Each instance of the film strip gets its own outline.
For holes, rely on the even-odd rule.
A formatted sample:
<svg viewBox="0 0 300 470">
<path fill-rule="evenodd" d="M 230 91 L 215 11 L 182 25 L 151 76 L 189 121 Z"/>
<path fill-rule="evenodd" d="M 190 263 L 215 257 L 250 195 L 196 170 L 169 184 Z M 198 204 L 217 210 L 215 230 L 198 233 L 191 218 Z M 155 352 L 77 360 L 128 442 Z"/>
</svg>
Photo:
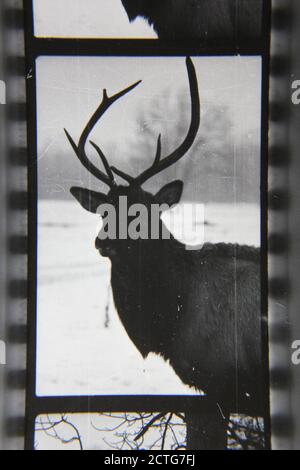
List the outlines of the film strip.
<svg viewBox="0 0 300 470">
<path fill-rule="evenodd" d="M 290 196 L 288 182 L 289 156 L 289 104 L 290 100 L 289 87 L 289 77 L 291 70 L 290 50 L 293 3 L 288 1 L 273 1 L 271 45 L 270 100 L 270 130 L 269 153 L 269 263 L 269 324 L 270 356 L 271 398 L 272 426 L 272 449 L 290 449 L 292 440 L 293 420 L 291 411 L 290 392 L 292 384 L 291 367 L 291 340 L 292 330 L 289 318 L 289 311 L 288 302 L 290 290 L 288 271 L 289 237 L 288 225 L 288 213 Z"/>
<path fill-rule="evenodd" d="M 5 48 L 2 52 L 6 86 L 5 115 L 7 124 L 5 144 L 6 166 L 2 187 L 6 185 L 7 201 L 7 214 L 5 229 L 1 228 L 6 240 L 6 268 L 2 276 L 6 276 L 6 292 L 5 305 L 1 306 L 5 314 L 5 332 L 2 340 L 5 344 L 4 392 L 2 396 L 3 424 L 0 443 L 4 449 L 23 449 L 26 429 L 24 425 L 26 381 L 26 353 L 27 331 L 27 294 L 28 290 L 27 269 L 27 205 L 31 190 L 27 186 L 27 173 L 28 163 L 26 135 L 25 62 L 23 30 L 24 26 L 23 4 L 21 0 L 6 0 L 0 5 L 3 23 L 2 34 Z M 291 196 L 289 190 L 289 171 L 291 159 L 289 140 L 290 92 L 289 79 L 292 68 L 290 51 L 294 2 L 285 0 L 273 0 L 270 95 L 269 196 L 269 325 L 271 393 L 271 428 L 273 449 L 289 449 L 298 445 L 294 431 L 296 426 L 291 399 L 291 390 L 293 382 L 293 371 L 291 361 L 291 346 L 293 339 L 291 320 L 289 316 L 289 300 L 292 287 L 289 281 L 289 266 L 287 260 L 291 244 L 289 229 L 289 211 Z"/>
<path fill-rule="evenodd" d="M 300 7 L 299 2 L 293 1 L 293 11 L 292 34 L 290 51 L 292 59 L 292 72 L 290 78 L 290 86 L 292 93 L 292 98 L 290 101 L 291 116 L 290 123 L 290 134 L 289 138 L 290 142 L 291 156 L 289 168 L 290 207 L 289 212 L 289 226 L 290 240 L 289 263 L 289 277 L 291 280 L 291 295 L 289 307 L 290 313 L 290 320 L 293 327 L 293 335 L 292 339 L 293 353 L 295 352 L 295 346 L 299 348 L 300 340 L 300 321 L 299 319 L 300 303 L 298 274 L 300 254 L 299 236 L 300 230 L 299 215 L 299 135 L 300 109 L 299 105 L 300 63 L 299 59 L 300 23 Z M 299 449 L 300 435 L 300 421 L 299 398 L 300 383 L 299 364 L 299 358 L 298 355 L 294 364 L 293 360 L 292 371 L 292 387 L 291 396 L 293 423 L 293 449 Z M 294 98 L 296 92 L 296 101 Z"/>
<path fill-rule="evenodd" d="M 6 270 L 4 281 L 6 286 L 5 305 L 5 328 L 4 333 L 5 357 L 2 361 L 6 363 L 3 375 L 3 433 L 2 444 L 4 449 L 11 450 L 24 449 L 25 419 L 26 358 L 27 328 L 27 178 L 26 102 L 25 81 L 24 24 L 23 5 L 21 1 L 15 0 L 1 2 L 1 8 L 3 47 L 3 63 L 5 90 L 5 103 L 3 107 L 6 119 L 5 138 L 5 152 L 6 214 L 4 231 L 6 244 Z"/>
</svg>

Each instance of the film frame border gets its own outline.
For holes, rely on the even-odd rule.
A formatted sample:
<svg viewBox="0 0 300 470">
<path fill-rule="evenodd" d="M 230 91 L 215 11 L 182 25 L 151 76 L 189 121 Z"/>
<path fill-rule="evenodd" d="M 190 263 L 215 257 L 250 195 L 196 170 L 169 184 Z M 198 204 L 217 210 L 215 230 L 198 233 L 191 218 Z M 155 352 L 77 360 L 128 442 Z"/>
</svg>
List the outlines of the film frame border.
<svg viewBox="0 0 300 470">
<path fill-rule="evenodd" d="M 176 52 L 171 48 L 162 46 L 158 43 L 158 47 L 153 46 L 153 40 L 151 44 L 147 41 L 131 41 L 122 41 L 122 46 L 120 49 L 120 40 L 116 41 L 112 40 L 102 40 L 105 51 L 105 55 L 122 55 L 129 47 L 132 56 L 163 55 L 167 56 L 174 55 L 186 55 L 187 52 L 183 46 L 178 54 L 178 49 L 176 47 Z M 57 52 L 57 47 L 61 47 L 61 41 L 63 41 L 67 46 L 68 56 L 71 49 L 78 54 L 78 44 L 72 46 L 73 40 L 36 40 L 35 38 L 35 50 L 34 55 L 65 55 L 66 49 L 62 54 Z M 10 192 L 9 197 L 10 204 L 9 206 L 10 210 L 24 211 L 26 212 L 28 202 L 31 207 L 31 211 L 35 209 L 32 206 L 32 201 L 34 201 L 31 183 L 35 182 L 31 175 L 29 175 L 29 191 L 14 191 Z M 29 225 L 29 240 L 24 233 L 17 234 L 15 233 L 9 237 L 9 244 L 10 250 L 14 256 L 23 256 L 29 245 L 32 244 L 32 233 Z M 29 287 L 26 279 L 15 278 L 11 280 L 8 290 L 11 298 L 13 299 L 20 298 L 24 300 L 25 296 L 24 294 L 34 289 L 33 283 L 29 281 Z M 28 331 L 26 327 L 26 321 L 21 324 L 12 324 L 9 326 L 10 336 L 15 343 L 24 343 L 25 335 L 28 335 L 29 341 L 29 345 L 32 338 L 32 332 Z M 285 240 L 280 233 L 276 231 L 275 233 L 269 233 L 269 243 L 265 241 L 269 246 L 269 252 L 270 254 L 274 253 L 274 250 L 280 251 L 280 255 L 285 260 L 286 251 Z M 69 403 L 68 407 L 68 411 L 77 411 L 77 406 L 82 404 L 90 409 L 92 399 L 88 397 L 71 397 L 67 399 L 63 398 L 65 403 Z M 26 154 L 26 148 L 23 146 L 11 152 L 10 163 L 14 165 L 19 169 L 24 166 L 24 157 Z M 80 53 L 83 55 L 94 55 L 94 51 L 99 47 L 99 40 L 90 40 L 86 41 L 81 39 L 80 42 L 84 43 L 83 49 Z M 25 371 L 16 369 L 12 374 L 16 379 L 10 379 L 10 384 L 15 386 L 19 391 L 23 388 Z M 24 58 L 21 54 L 17 54 L 15 57 L 10 59 L 12 68 L 21 72 L 23 68 Z M 286 207 L 283 201 L 286 200 L 286 194 L 277 190 L 275 185 L 274 189 L 276 202 L 281 201 L 281 208 L 279 212 L 284 211 Z M 276 282 L 281 283 L 281 291 L 286 279 L 281 279 L 280 281 L 276 281 L 274 285 L 274 280 L 270 279 L 270 300 L 275 292 L 275 298 L 280 290 L 276 287 Z M 21 427 L 20 424 L 24 418 L 20 415 L 13 418 L 11 418 L 11 424 L 14 420 L 14 426 L 8 426 L 7 429 L 11 428 L 15 428 L 16 432 L 15 433 L 21 435 L 20 431 Z M 19 26 L 21 30 L 23 23 L 19 20 L 22 16 L 22 7 L 19 2 L 14 2 L 14 4 L 19 4 L 17 9 L 16 7 L 13 14 L 11 11 L 9 15 L 16 15 L 18 27 Z M 27 69 L 26 72 L 27 77 L 30 77 L 30 82 L 32 72 L 30 64 L 33 57 L 32 52 L 29 51 L 28 44 L 26 50 Z M 17 122 L 23 121 L 19 118 L 24 114 L 24 102 L 20 101 L 20 107 L 16 106 L 14 111 L 12 112 L 12 116 L 17 116 Z M 32 412 L 29 412 L 29 417 L 27 414 L 27 422 L 26 431 L 27 435 L 26 442 L 27 440 L 26 448 L 32 448 L 32 438 L 28 439 L 28 433 L 30 425 L 29 423 L 32 422 Z M 291 429 L 289 425 L 282 426 L 281 417 L 278 421 L 279 425 L 272 426 L 272 439 L 276 434 L 276 428 L 280 436 L 284 427 Z M 136 411 L 140 400 L 147 402 L 150 398 L 152 402 L 153 397 L 142 397 L 132 396 L 134 411 Z M 26 32 L 29 24 L 31 25 L 31 31 L 33 31 L 32 15 L 28 14 L 29 9 L 28 6 L 29 2 L 24 1 L 27 10 L 26 17 Z M 32 352 L 29 348 L 28 355 L 28 361 L 27 378 L 29 378 L 28 383 L 32 382 L 32 377 L 29 377 L 32 365 L 30 358 Z M 270 147 L 270 172 L 273 172 L 272 167 L 274 167 L 274 155 L 276 155 L 276 150 L 274 151 L 274 147 Z M 52 410 L 58 412 L 60 404 L 55 403 L 55 399 L 45 399 L 49 400 L 47 406 L 49 405 Z M 276 379 L 276 374 L 278 378 L 278 374 L 275 367 L 275 372 L 271 370 L 271 389 L 275 383 L 275 388 L 278 387 Z M 105 407 L 108 399 L 111 404 L 112 397 L 99 397 L 102 403 L 102 410 L 107 411 Z M 274 198 L 271 193 L 269 197 L 269 203 L 266 201 L 265 200 L 263 206 L 266 210 L 270 204 L 272 208 L 272 202 Z M 199 51 L 196 46 L 193 48 L 189 48 L 188 53 L 191 55 L 199 55 Z M 249 54 L 254 53 L 252 47 L 242 49 L 238 52 L 245 54 Z M 31 325 L 30 330 L 35 323 L 31 323 L 33 319 L 31 314 L 32 304 L 29 299 L 29 321 Z M 278 64 L 278 54 L 272 58 L 271 67 L 272 76 L 274 74 L 274 64 L 277 60 Z M 122 401 L 122 397 L 116 397 L 116 410 L 120 411 L 120 404 Z M 223 55 L 230 54 L 230 49 L 224 49 L 216 55 Z M 275 7 L 273 15 L 277 15 L 278 19 L 283 10 L 281 5 L 279 8 L 279 13 L 276 13 L 276 9 Z M 33 272 L 30 270 L 35 267 L 35 263 L 29 259 L 29 272 Z M 27 412 L 32 408 L 29 402 L 31 397 L 27 396 Z M 274 120 L 272 117 L 272 102 L 270 105 L 270 119 L 272 126 Z M 33 413 L 36 417 L 43 410 L 43 406 L 39 407 L 38 406 L 39 412 L 35 411 Z M 178 409 L 182 409 L 182 404 L 181 397 L 176 397 L 180 402 L 176 408 Z M 142 406 L 141 410 L 145 411 L 155 409 L 150 406 L 149 408 Z M 271 328 L 270 347 L 272 347 L 272 339 L 274 334 Z M 208 55 L 213 51 L 206 48 L 205 55 Z M 267 116 L 268 103 L 265 103 L 265 112 Z M 286 424 L 288 418 L 286 412 L 284 418 Z M 267 56 L 268 52 L 266 45 L 264 52 Z M 98 404 L 95 403 L 95 409 L 99 410 Z M 170 403 L 168 400 L 168 412 L 170 409 Z M 109 407 L 109 411 L 114 411 L 110 405 Z M 87 49 L 89 49 L 88 53 L 83 54 L 84 49 L 87 53 Z M 20 113 L 21 114 L 16 113 L 16 109 L 19 109 Z M 29 156 L 29 168 L 31 163 L 31 159 Z M 122 412 L 129 407 L 123 407 Z M 263 227 L 267 223 L 263 220 Z M 283 389 L 286 388 L 286 381 L 283 387 Z M 32 389 L 29 384 L 29 393 Z M 281 76 L 281 71 L 276 73 Z M 28 84 L 28 79 L 27 84 L 28 88 L 32 87 Z M 31 150 L 30 155 L 35 155 Z M 275 414 L 272 419 L 277 419 Z M 276 18 L 275 21 L 275 29 L 277 29 L 276 24 Z M 267 94 L 265 87 L 265 99 Z M 90 44 L 95 47 L 89 48 Z M 28 131 L 28 136 L 30 137 L 30 131 Z M 265 142 L 263 146 L 264 148 L 267 143 Z M 190 50 L 194 48 L 194 52 Z M 283 120 L 281 119 L 281 123 L 283 124 Z M 267 174 L 265 170 L 263 174 Z M 35 213 L 29 211 L 30 214 Z M 162 400 L 160 396 L 158 400 Z M 285 31 L 286 25 L 283 28 Z M 154 407 L 157 411 L 157 406 Z M 281 25 L 279 28 L 283 29 Z M 280 103 L 283 105 L 286 103 Z M 279 243 L 278 240 L 282 240 Z M 264 334 L 267 334 L 266 330 Z M 9 434 L 15 434 L 13 432 Z"/>
<path fill-rule="evenodd" d="M 67 40 L 53 39 L 49 41 L 31 37 L 31 67 L 33 78 L 30 88 L 35 88 L 34 83 L 34 58 L 40 55 L 55 56 L 73 55 L 88 56 L 132 56 L 136 57 L 155 56 L 164 56 L 209 55 L 220 56 L 237 54 L 237 50 L 231 46 L 216 49 L 212 48 L 199 51 L 198 45 L 178 48 L 173 46 L 147 40 L 124 41 L 114 40 Z M 162 410 L 166 409 L 164 403 L 165 397 L 134 396 L 130 397 L 101 397 L 92 397 L 95 405 L 99 411 L 106 411 L 106 405 L 111 412 L 122 410 L 149 411 L 156 409 Z M 43 401 L 48 407 L 52 399 L 53 409 L 57 409 L 61 406 L 65 407 L 68 399 L 70 404 L 67 409 L 69 413 L 72 400 L 77 411 L 90 410 L 91 397 L 65 398 L 35 398 L 36 408 L 31 417 L 32 423 L 37 415 L 41 414 L 40 407 Z M 265 37 L 259 44 L 249 44 L 240 48 L 239 53 L 247 55 L 262 55 L 264 59 L 264 86 L 268 81 L 268 71 L 269 44 Z M 198 412 L 204 404 L 203 398 L 198 398 L 189 396 L 188 405 L 184 406 L 183 397 L 168 397 L 166 402 L 170 410 L 170 401 L 173 400 L 175 408 L 182 411 L 187 406 Z M 265 114 L 263 119 L 264 127 L 264 134 L 267 135 L 267 108 L 268 104 L 267 93 L 265 93 Z M 267 288 L 266 271 L 263 267 L 267 259 L 263 259 L 262 264 L 263 282 L 265 293 Z M 266 191 L 262 191 L 262 213 L 266 206 Z M 266 160 L 262 158 L 262 175 L 267 174 Z M 267 330 L 265 330 L 263 343 L 267 346 Z M 32 108 L 36 109 L 35 104 L 35 96 L 31 95 L 33 101 Z M 32 227 L 33 232 L 30 240 L 34 239 L 36 228 Z M 29 188 L 33 188 L 37 181 L 33 179 Z M 36 137 L 31 136 L 30 142 L 36 142 Z M 264 142 L 262 151 L 267 151 L 266 143 Z M 36 155 L 36 147 L 30 153 Z M 32 210 L 36 210 L 34 199 Z M 159 408 L 155 403 L 156 399 L 160 404 Z M 31 318 L 31 326 L 36 319 Z M 32 132 L 35 126 L 29 125 Z M 30 328 L 30 332 L 32 335 L 34 330 Z M 33 386 L 31 392 L 34 397 Z M 266 236 L 263 236 L 263 245 Z M 263 227 L 265 218 L 262 219 Z M 266 388 L 269 392 L 268 383 Z M 82 409 L 81 403 L 85 404 Z M 32 174 L 32 178 L 37 176 Z M 34 121 L 36 122 L 36 115 Z"/>
<path fill-rule="evenodd" d="M 27 145 L 26 122 L 26 96 L 25 75 L 24 24 L 23 6 L 20 0 L 4 0 L 1 4 L 1 10 L 3 49 L 3 75 L 6 93 L 4 107 L 5 147 L 2 154 L 2 160 L 6 188 L 5 207 L 5 213 L 2 228 L 4 228 L 5 252 L 3 262 L 6 266 L 6 272 L 4 276 L 4 283 L 6 290 L 3 315 L 5 323 L 2 333 L 5 339 L 6 352 L 5 365 L 3 365 L 3 386 L 2 403 L 3 407 L 2 440 L 3 447 L 8 450 L 16 450 L 24 448 L 24 434 L 25 430 L 24 419 L 26 375 L 27 312 L 27 203 Z"/>
</svg>

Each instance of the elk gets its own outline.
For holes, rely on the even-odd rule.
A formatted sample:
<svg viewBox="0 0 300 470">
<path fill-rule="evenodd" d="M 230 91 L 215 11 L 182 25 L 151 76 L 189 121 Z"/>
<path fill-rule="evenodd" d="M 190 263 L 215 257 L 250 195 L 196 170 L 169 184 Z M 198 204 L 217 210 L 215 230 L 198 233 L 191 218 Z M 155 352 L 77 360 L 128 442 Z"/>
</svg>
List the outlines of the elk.
<svg viewBox="0 0 300 470">
<path fill-rule="evenodd" d="M 98 235 L 94 244 L 102 257 L 108 257 L 111 262 L 111 283 L 116 309 L 129 337 L 144 358 L 151 352 L 158 354 L 170 363 L 182 382 L 206 393 L 222 410 L 223 435 L 226 440 L 226 429 L 230 413 L 246 414 L 250 416 L 263 416 L 264 406 L 261 333 L 260 278 L 260 249 L 232 244 L 204 244 L 202 248 L 192 251 L 170 234 L 169 238 L 161 237 L 154 239 L 106 238 Z M 137 86 L 139 82 L 110 97 L 104 89 L 102 102 L 84 129 L 77 145 L 65 129 L 67 137 L 81 164 L 94 176 L 109 187 L 108 194 L 72 186 L 71 193 L 85 210 L 95 213 L 102 204 L 111 204 L 119 213 L 121 196 L 127 198 L 128 205 L 141 204 L 150 210 L 153 204 L 172 206 L 180 201 L 183 190 L 183 181 L 177 180 L 166 185 L 155 195 L 141 188 L 148 180 L 180 160 L 192 146 L 200 126 L 200 101 L 196 71 L 192 59 L 186 58 L 191 101 L 191 121 L 187 135 L 179 147 L 163 158 L 161 138 L 159 135 L 154 163 L 139 175 L 134 177 L 110 165 L 99 146 L 90 142 L 99 155 L 105 169 L 105 173 L 90 161 L 85 149 L 90 133 L 110 106 Z M 116 183 L 115 176 L 121 177 L 126 183 L 122 185 Z M 163 220 L 159 218 L 161 232 L 167 230 Z"/>
<path fill-rule="evenodd" d="M 160 39 L 168 40 L 197 39 L 205 40 L 222 39 L 228 40 L 237 39 L 247 39 L 259 37 L 261 33 L 263 0 L 121 0 L 130 21 L 134 21 L 137 17 L 141 17 L 147 20 L 154 29 Z"/>
</svg>

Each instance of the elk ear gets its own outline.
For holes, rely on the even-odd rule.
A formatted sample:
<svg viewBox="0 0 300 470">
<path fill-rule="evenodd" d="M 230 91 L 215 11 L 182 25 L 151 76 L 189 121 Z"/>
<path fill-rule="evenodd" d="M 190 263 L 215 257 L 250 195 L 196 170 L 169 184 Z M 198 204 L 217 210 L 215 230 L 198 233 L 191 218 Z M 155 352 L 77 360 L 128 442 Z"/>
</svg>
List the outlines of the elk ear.
<svg viewBox="0 0 300 470">
<path fill-rule="evenodd" d="M 71 187 L 70 191 L 74 198 L 80 203 L 82 207 L 88 211 L 93 213 L 97 213 L 97 210 L 101 204 L 107 203 L 108 200 L 106 195 L 104 194 L 78 187 Z"/>
<path fill-rule="evenodd" d="M 165 204 L 171 207 L 179 202 L 181 198 L 183 190 L 183 182 L 179 180 L 170 183 L 165 186 L 159 191 L 155 197 L 155 200 L 157 204 L 161 205 Z"/>
</svg>

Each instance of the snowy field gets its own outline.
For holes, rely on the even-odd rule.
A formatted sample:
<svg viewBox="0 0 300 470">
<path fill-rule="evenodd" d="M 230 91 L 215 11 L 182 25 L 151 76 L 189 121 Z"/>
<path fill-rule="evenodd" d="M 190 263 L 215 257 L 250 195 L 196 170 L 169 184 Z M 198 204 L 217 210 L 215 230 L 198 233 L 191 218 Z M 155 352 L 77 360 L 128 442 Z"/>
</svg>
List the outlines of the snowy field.
<svg viewBox="0 0 300 470">
<path fill-rule="evenodd" d="M 114 309 L 110 287 L 110 262 L 100 256 L 93 246 L 97 231 L 97 216 L 85 212 L 79 205 L 70 201 L 40 201 L 39 206 L 38 270 L 38 311 L 37 362 L 37 392 L 38 396 L 69 395 L 120 395 L 145 394 L 174 395 L 195 394 L 195 391 L 183 385 L 170 366 L 161 359 L 152 355 L 145 361 L 130 341 Z M 222 204 L 205 205 L 205 219 L 204 234 L 206 242 L 231 242 L 259 246 L 260 240 L 260 212 L 258 206 L 249 204 L 230 205 Z"/>
</svg>

